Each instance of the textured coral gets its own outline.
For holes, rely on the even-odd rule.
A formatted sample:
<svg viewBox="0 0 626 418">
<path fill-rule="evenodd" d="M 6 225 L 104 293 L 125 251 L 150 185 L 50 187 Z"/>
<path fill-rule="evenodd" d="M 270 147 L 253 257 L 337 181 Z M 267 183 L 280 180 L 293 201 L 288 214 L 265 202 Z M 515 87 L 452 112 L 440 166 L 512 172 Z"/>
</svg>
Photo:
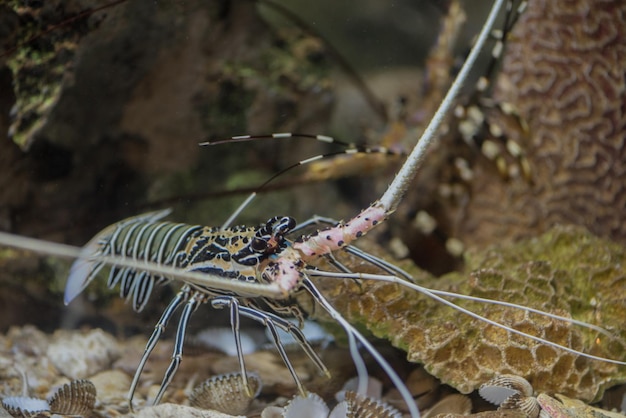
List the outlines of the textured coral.
<svg viewBox="0 0 626 418">
<path fill-rule="evenodd" d="M 514 25 L 506 41 L 500 72 L 494 82 L 492 98 L 480 92 L 461 101 L 457 119 L 451 118 L 449 128 L 429 157 L 399 211 L 391 220 L 393 237 L 401 237 L 417 264 L 438 275 L 456 269 L 461 260 L 457 257 L 463 248 L 484 248 L 489 245 L 539 235 L 557 224 L 583 225 L 594 234 L 626 243 L 626 184 L 623 177 L 626 170 L 626 81 L 623 70 L 626 66 L 626 3 L 597 0 L 576 1 L 554 0 L 532 0 Z M 417 214 L 429 214 L 435 220 L 436 230 L 413 225 Z"/>
<path fill-rule="evenodd" d="M 538 315 L 493 305 L 472 302 L 458 303 L 489 318 L 517 329 L 590 354 L 626 361 L 626 332 L 622 323 L 626 317 L 625 276 L 626 255 L 623 247 L 595 237 L 580 228 L 559 227 L 540 237 L 511 246 L 491 249 L 468 258 L 466 272 L 449 274 L 438 280 L 419 272 L 419 284 L 471 295 L 516 303 L 603 326 L 617 337 L 611 339 L 592 331 Z M 407 351 L 409 360 L 424 363 L 428 372 L 467 394 L 496 374 L 516 374 L 527 378 L 537 391 L 563 394 L 588 401 L 598 398 L 608 386 L 622 382 L 626 379 L 626 368 L 577 356 L 507 332 L 460 313 L 415 292 L 392 284 L 346 281 L 339 285 L 334 281 L 320 281 L 320 286 L 328 286 L 325 293 L 351 322 L 367 326 L 376 336 L 390 339 L 393 344 Z"/>
<path fill-rule="evenodd" d="M 494 94 L 497 102 L 513 105 L 530 128 L 526 137 L 506 123 L 502 115 L 490 114 L 491 123 L 501 126 L 506 137 L 516 139 L 525 150 L 531 169 L 533 184 L 520 178 L 507 181 L 498 178 L 490 164 L 476 164 L 470 192 L 471 198 L 453 235 L 468 243 L 492 243 L 494 239 L 512 238 L 540 233 L 557 223 L 584 225 L 595 234 L 626 242 L 626 224 L 625 220 L 626 190 L 624 175 L 626 169 L 625 124 L 626 82 L 623 71 L 626 66 L 626 2 L 533 0 L 520 18 L 507 42 L 502 71 Z"/>
</svg>

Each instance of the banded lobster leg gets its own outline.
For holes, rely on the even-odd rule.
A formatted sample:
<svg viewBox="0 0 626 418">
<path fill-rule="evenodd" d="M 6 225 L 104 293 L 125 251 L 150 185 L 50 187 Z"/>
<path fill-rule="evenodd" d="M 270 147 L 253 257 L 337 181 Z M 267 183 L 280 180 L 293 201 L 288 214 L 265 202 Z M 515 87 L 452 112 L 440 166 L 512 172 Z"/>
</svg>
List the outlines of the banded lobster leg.
<svg viewBox="0 0 626 418">
<path fill-rule="evenodd" d="M 181 314 L 174 342 L 174 349 L 171 362 L 166 371 L 158 393 L 155 398 L 154 403 L 158 404 L 163 396 L 167 388 L 171 382 L 182 361 L 182 355 L 185 335 L 190 316 L 195 312 L 202 302 L 204 302 L 207 296 L 199 292 L 193 292 L 187 301 Z M 137 373 L 133 380 L 138 379 Z M 133 406 L 130 402 L 130 394 L 129 397 L 129 405 Z"/>
<path fill-rule="evenodd" d="M 268 264 L 261 267 L 263 281 L 241 282 L 219 274 L 219 269 L 190 271 L 177 263 L 177 259 L 164 261 L 153 245 L 147 246 L 151 232 L 144 236 L 150 229 L 138 229 L 126 238 L 141 243 L 144 249 L 143 256 L 139 251 L 128 252 L 128 248 L 139 249 L 136 245 L 122 245 L 121 249 L 108 253 L 97 251 L 102 242 L 93 242 L 100 239 L 101 235 L 96 236 L 80 254 L 77 266 L 70 276 L 65 298 L 67 303 L 85 288 L 101 267 L 98 263 L 106 262 L 118 266 L 129 267 L 138 271 L 145 270 L 157 275 L 179 279 L 192 289 L 212 289 L 233 292 L 240 298 L 257 297 L 271 297 L 283 301 L 299 289 L 305 289 L 347 332 L 352 355 L 360 375 L 364 375 L 364 365 L 356 349 L 356 340 L 363 344 L 385 370 L 401 393 L 412 417 L 419 417 L 419 412 L 406 386 L 385 360 L 362 335 L 341 316 L 321 294 L 309 277 L 316 273 L 305 267 L 317 258 L 341 249 L 379 224 L 394 211 L 425 157 L 425 151 L 436 138 L 436 132 L 451 106 L 475 61 L 492 27 L 498 12 L 506 0 L 495 0 L 494 5 L 472 50 L 437 113 L 387 191 L 380 199 L 352 220 L 327 229 L 314 236 L 304 237 L 290 246 L 281 247 L 282 237 L 278 236 L 260 243 L 271 244 L 267 247 L 254 245 L 247 248 L 253 264 L 255 252 L 271 251 L 265 256 L 272 257 Z M 142 359 L 143 365 L 163 331 L 162 329 L 176 309 L 185 302 L 185 307 L 179 323 L 173 359 L 164 379 L 157 400 L 161 396 L 179 364 L 182 354 L 182 341 L 189 317 L 207 294 L 202 291 L 200 296 L 182 293 L 173 300 L 155 329 Z M 178 245 L 164 244 L 160 249 L 168 247 L 170 256 L 179 256 Z M 241 264 L 231 273 L 238 273 L 245 267 Z M 254 310 L 245 312 L 255 314 Z"/>
<path fill-rule="evenodd" d="M 280 339 L 277 329 L 281 329 L 285 332 L 290 334 L 322 373 L 330 378 L 330 373 L 322 361 L 313 349 L 300 329 L 288 321 L 270 312 L 266 312 L 257 307 L 253 307 L 240 304 L 237 298 L 230 296 L 215 297 L 210 304 L 215 308 L 220 308 L 229 307 L 231 311 L 231 325 L 236 338 L 239 339 L 239 331 L 238 326 L 239 314 L 243 315 L 260 323 L 267 328 L 270 333 L 273 342 L 278 352 L 293 378 L 297 386 L 299 392 L 302 396 L 306 396 L 306 391 L 299 378 L 285 351 Z M 236 341 L 237 349 L 242 374 L 242 378 L 246 381 L 245 368 L 240 341 Z"/>
<path fill-rule="evenodd" d="M 276 326 L 292 334 L 319 368 L 328 376 L 328 371 L 321 360 L 310 346 L 301 331 L 293 326 L 283 319 L 260 310 L 240 305 L 236 297 L 230 296 L 222 296 L 211 300 L 212 306 L 218 308 L 226 306 L 230 306 L 230 319 L 236 346 L 244 387 L 249 396 L 253 396 L 248 383 L 246 369 L 241 344 L 239 329 L 240 313 L 258 321 L 268 328 L 272 336 L 273 341 L 281 357 L 291 374 L 301 395 L 305 396 L 306 392 L 280 341 Z M 186 303 L 181 315 L 174 343 L 174 348 L 171 362 L 166 371 L 158 392 L 154 400 L 154 404 L 158 404 L 161 400 L 178 369 L 182 361 L 184 341 L 188 322 L 191 316 L 201 304 L 206 302 L 212 297 L 201 291 L 195 291 L 190 294 L 189 286 L 185 286 L 168 307 L 162 318 L 163 322 L 159 321 L 143 355 L 133 380 L 129 394 L 129 404 L 132 410 L 132 398 L 142 370 L 149 356 L 160 336 L 169 318 L 183 300 L 187 299 Z"/>
<path fill-rule="evenodd" d="M 330 373 L 308 342 L 302 331 L 289 322 L 271 313 L 263 311 L 257 308 L 241 305 L 238 299 L 232 296 L 223 296 L 213 297 L 202 291 L 193 290 L 190 286 L 186 285 L 181 289 L 170 303 L 155 326 L 153 333 L 150 337 L 136 371 L 128 393 L 129 403 L 132 411 L 132 401 L 142 372 L 149 357 L 163 333 L 170 319 L 176 310 L 184 303 L 185 306 L 181 315 L 174 343 L 172 359 L 165 374 L 154 403 L 158 404 L 172 380 L 182 361 L 183 347 L 187 326 L 190 317 L 201 304 L 211 300 L 211 306 L 217 309 L 229 307 L 231 327 L 233 332 L 240 369 L 244 385 L 250 396 L 252 396 L 248 383 L 239 330 L 239 321 L 242 314 L 261 323 L 270 331 L 274 343 L 282 359 L 296 383 L 300 394 L 304 396 L 306 392 L 281 343 L 277 328 L 290 333 L 316 365 L 325 375 L 330 376 Z"/>
<path fill-rule="evenodd" d="M 149 357 L 166 328 L 167 324 L 172 316 L 179 307 L 190 299 L 190 293 L 191 291 L 189 286 L 184 286 L 176 295 L 172 301 L 168 305 L 161 317 L 155 326 L 154 330 L 149 339 L 134 376 L 129 391 L 128 397 L 130 410 L 133 411 L 132 401 L 142 372 Z"/>
</svg>

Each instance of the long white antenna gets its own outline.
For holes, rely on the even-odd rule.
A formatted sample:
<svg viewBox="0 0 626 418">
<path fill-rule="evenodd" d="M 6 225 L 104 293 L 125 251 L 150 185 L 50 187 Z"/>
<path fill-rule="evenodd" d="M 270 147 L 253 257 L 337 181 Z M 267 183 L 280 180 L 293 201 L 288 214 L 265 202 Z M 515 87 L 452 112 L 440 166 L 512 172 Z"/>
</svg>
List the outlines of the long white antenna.
<svg viewBox="0 0 626 418">
<path fill-rule="evenodd" d="M 436 134 L 446 116 L 450 111 L 477 58 L 492 29 L 499 12 L 505 0 L 496 0 L 484 25 L 477 39 L 454 82 L 448 91 L 441 104 L 412 151 L 391 184 L 381 198 L 380 202 L 388 213 L 395 211 L 409 185 L 412 181 L 425 158 L 428 147 L 438 138 Z"/>
</svg>

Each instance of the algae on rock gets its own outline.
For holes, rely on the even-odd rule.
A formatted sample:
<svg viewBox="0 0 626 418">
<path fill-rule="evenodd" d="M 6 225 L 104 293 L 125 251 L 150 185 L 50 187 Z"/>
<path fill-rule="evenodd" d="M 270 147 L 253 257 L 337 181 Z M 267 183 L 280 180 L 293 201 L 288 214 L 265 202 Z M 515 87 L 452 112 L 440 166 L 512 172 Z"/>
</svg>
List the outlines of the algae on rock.
<svg viewBox="0 0 626 418">
<path fill-rule="evenodd" d="M 535 314 L 496 305 L 456 300 L 458 304 L 490 319 L 516 329 L 593 355 L 621 361 L 626 360 L 626 329 L 622 326 L 626 313 L 626 250 L 618 244 L 595 237 L 580 227 L 556 227 L 540 237 L 504 247 L 496 247 L 467 255 L 466 267 L 463 272 L 449 274 L 438 279 L 412 268 L 411 272 L 419 285 L 456 292 L 462 294 L 514 303 L 587 322 L 607 329 L 615 338 L 610 338 L 592 330 Z M 463 314 L 412 290 L 389 283 L 366 281 L 357 284 L 353 281 L 333 282 L 328 286 L 326 281 L 319 280 L 326 296 L 353 323 L 366 327 L 376 336 L 389 339 L 394 345 L 406 351 L 409 361 L 423 363 L 427 371 L 463 393 L 469 393 L 496 374 L 516 374 L 527 378 L 538 392 L 559 393 L 586 401 L 598 400 L 606 388 L 626 381 L 626 367 L 581 357 L 508 332 Z"/>
</svg>

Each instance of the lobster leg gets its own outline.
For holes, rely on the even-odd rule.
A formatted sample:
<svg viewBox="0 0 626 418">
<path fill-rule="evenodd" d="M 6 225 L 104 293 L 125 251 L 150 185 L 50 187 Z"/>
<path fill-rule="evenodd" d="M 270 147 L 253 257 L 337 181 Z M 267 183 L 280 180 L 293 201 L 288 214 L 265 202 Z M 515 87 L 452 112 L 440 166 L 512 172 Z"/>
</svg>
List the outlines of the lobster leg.
<svg viewBox="0 0 626 418">
<path fill-rule="evenodd" d="M 189 298 L 190 290 L 188 286 L 184 286 L 176 295 L 166 308 L 161 317 L 155 326 L 153 333 L 149 339 L 132 381 L 129 391 L 128 397 L 130 410 L 133 411 L 132 402 L 137 385 L 142 372 L 149 357 L 165 329 L 169 320 L 178 307 Z"/>
<path fill-rule="evenodd" d="M 268 319 L 267 316 L 262 312 L 250 309 L 247 316 L 260 321 L 266 326 L 270 333 L 275 346 L 293 378 L 296 383 L 299 392 L 301 396 L 306 397 L 306 392 L 289 359 L 282 344 L 275 323 Z"/>
<path fill-rule="evenodd" d="M 184 340 L 187 327 L 190 316 L 198 308 L 200 304 L 207 296 L 196 292 L 187 300 L 180 318 L 174 344 L 174 349 L 171 362 L 166 371 L 158 393 L 154 401 L 154 405 L 158 404 L 163 396 L 165 391 L 171 382 L 182 361 L 182 356 Z"/>
<path fill-rule="evenodd" d="M 328 377 L 330 377 L 330 373 L 315 351 L 311 346 L 302 331 L 291 322 L 272 313 L 267 312 L 262 312 L 267 319 L 272 322 L 285 332 L 289 333 L 298 343 L 308 356 L 316 365 L 320 371 L 324 373 Z M 247 314 L 246 310 L 242 310 L 245 315 L 251 318 L 253 317 Z M 254 312 L 258 315 L 260 312 L 252 310 Z M 250 307 L 245 309 L 250 310 Z"/>
<path fill-rule="evenodd" d="M 212 307 L 218 309 L 222 308 L 225 306 L 229 306 L 230 310 L 230 321 L 235 343 L 240 370 L 244 387 L 247 395 L 251 397 L 254 396 L 249 386 L 243 354 L 240 332 L 240 307 L 236 298 L 227 296 L 214 298 L 211 302 Z"/>
<path fill-rule="evenodd" d="M 211 301 L 212 307 L 219 309 L 228 306 L 231 311 L 231 324 L 235 340 L 238 358 L 243 381 L 247 392 L 251 395 L 251 391 L 248 385 L 244 359 L 241 347 L 239 328 L 239 314 L 241 313 L 250 318 L 260 322 L 269 329 L 272 334 L 274 342 L 283 360 L 287 366 L 295 381 L 301 393 L 306 393 L 297 375 L 285 353 L 274 325 L 268 318 L 268 314 L 259 310 L 240 305 L 238 300 L 234 297 L 225 296 L 216 298 Z"/>
<path fill-rule="evenodd" d="M 219 297 L 212 300 L 211 303 L 214 308 L 221 308 L 226 306 L 230 306 L 231 312 L 231 322 L 235 336 L 241 371 L 245 377 L 245 366 L 239 340 L 239 328 L 234 326 L 233 317 L 233 312 L 236 312 L 237 316 L 241 314 L 262 324 L 269 330 L 272 339 L 282 359 L 296 383 L 298 390 L 302 396 L 306 396 L 306 391 L 300 381 L 285 351 L 280 339 L 277 328 L 279 328 L 292 335 L 308 356 L 315 364 L 326 376 L 330 376 L 330 373 L 319 357 L 315 352 L 300 329 L 296 327 L 290 322 L 274 314 L 257 309 L 252 307 L 240 305 L 238 300 L 233 297 Z"/>
</svg>

